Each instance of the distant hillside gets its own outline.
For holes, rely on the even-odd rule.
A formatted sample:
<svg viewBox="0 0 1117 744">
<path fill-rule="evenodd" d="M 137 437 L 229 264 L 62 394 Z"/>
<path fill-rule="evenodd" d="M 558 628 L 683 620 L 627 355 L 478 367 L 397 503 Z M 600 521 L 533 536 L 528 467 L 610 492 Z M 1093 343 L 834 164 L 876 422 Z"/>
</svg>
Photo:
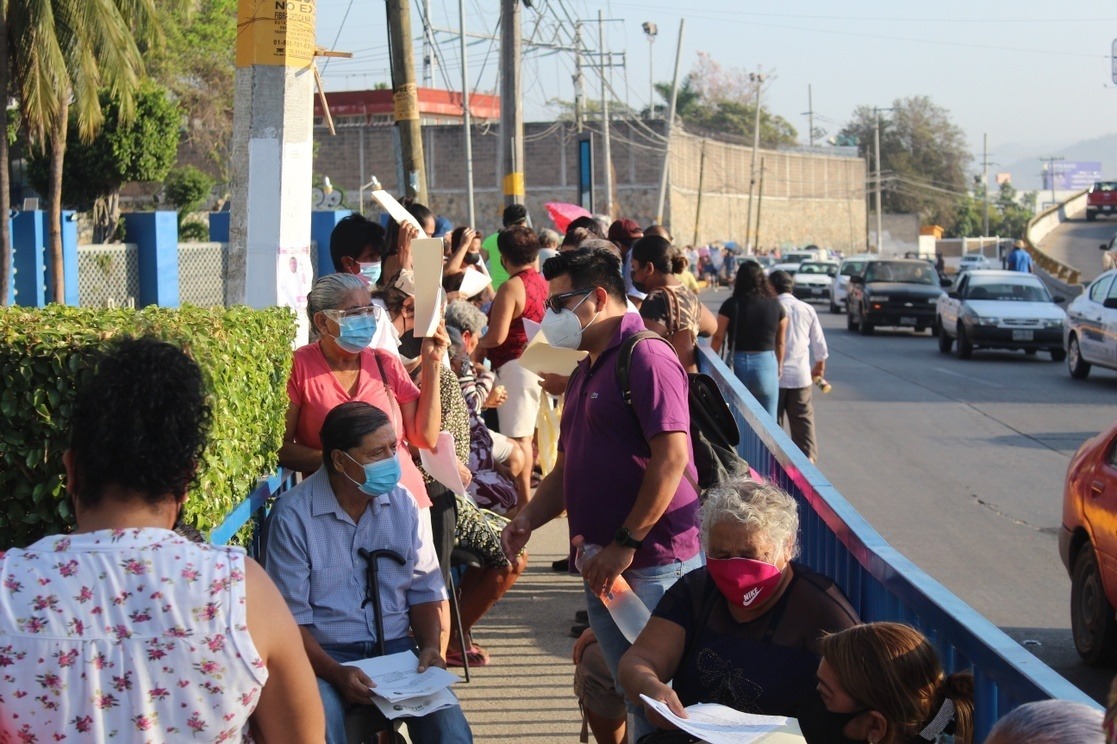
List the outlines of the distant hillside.
<svg viewBox="0 0 1117 744">
<path fill-rule="evenodd" d="M 996 152 L 996 157 L 991 157 L 1002 164 L 990 167 L 990 181 L 997 172 L 1011 172 L 1013 185 L 1020 191 L 1036 190 L 1042 188 L 1042 156 L 1059 156 L 1071 161 L 1101 161 L 1103 176 L 1107 178 L 1117 178 L 1117 133 L 1092 139 L 1080 141 L 1070 145 L 1032 148 L 1018 145 L 1006 145 Z M 1006 162 L 1009 156 L 1014 160 Z"/>
</svg>

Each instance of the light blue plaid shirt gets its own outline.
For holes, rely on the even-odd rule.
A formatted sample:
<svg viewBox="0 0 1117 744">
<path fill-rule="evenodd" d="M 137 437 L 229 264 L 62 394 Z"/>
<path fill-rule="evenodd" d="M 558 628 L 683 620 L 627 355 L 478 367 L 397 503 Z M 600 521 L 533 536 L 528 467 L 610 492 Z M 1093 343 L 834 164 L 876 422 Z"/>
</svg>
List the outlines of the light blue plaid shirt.
<svg viewBox="0 0 1117 744">
<path fill-rule="evenodd" d="M 357 550 L 392 549 L 406 560 L 403 566 L 384 556 L 378 560 L 379 584 L 385 641 L 405 637 L 410 625 L 408 610 L 412 605 L 448 599 L 433 545 L 430 522 L 422 516 L 412 496 L 402 486 L 383 496 L 372 498 L 356 524 L 340 506 L 323 467 L 278 500 L 270 520 L 265 568 L 284 597 L 298 625 L 306 627 L 321 645 L 376 641 L 376 624 L 372 601 L 361 607 L 366 597 L 366 563 Z"/>
</svg>

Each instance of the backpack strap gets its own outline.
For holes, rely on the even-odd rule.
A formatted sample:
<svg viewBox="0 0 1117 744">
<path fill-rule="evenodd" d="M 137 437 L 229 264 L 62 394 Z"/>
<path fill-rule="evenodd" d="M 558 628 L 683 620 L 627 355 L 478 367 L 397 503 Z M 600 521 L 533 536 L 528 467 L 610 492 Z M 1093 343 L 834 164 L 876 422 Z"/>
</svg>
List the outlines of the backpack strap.
<svg viewBox="0 0 1117 744">
<path fill-rule="evenodd" d="M 674 347 L 657 332 L 644 330 L 633 334 L 625 338 L 620 345 L 617 358 L 616 371 L 623 400 L 640 426 L 639 419 L 633 407 L 630 381 L 631 365 L 633 350 L 638 343 L 646 339 L 657 339 L 669 345 L 674 355 Z M 697 494 L 701 494 L 702 490 L 684 466 L 683 476 L 691 485 Z"/>
</svg>

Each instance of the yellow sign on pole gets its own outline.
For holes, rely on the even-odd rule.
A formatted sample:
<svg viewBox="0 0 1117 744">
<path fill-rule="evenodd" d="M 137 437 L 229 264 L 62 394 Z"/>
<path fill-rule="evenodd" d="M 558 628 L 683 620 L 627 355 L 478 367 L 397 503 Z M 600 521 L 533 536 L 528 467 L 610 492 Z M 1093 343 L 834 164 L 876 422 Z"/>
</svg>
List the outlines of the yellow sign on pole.
<svg viewBox="0 0 1117 744">
<path fill-rule="evenodd" d="M 236 54 L 236 66 L 242 68 L 257 65 L 283 66 L 299 68 L 310 66 L 314 58 L 316 9 L 315 0 L 239 0 Z"/>
</svg>

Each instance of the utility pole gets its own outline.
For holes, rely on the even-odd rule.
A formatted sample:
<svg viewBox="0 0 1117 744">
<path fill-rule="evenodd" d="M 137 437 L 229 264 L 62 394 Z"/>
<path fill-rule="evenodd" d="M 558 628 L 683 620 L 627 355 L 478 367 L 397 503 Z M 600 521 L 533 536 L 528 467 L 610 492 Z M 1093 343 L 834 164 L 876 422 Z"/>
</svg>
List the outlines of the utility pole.
<svg viewBox="0 0 1117 744">
<path fill-rule="evenodd" d="M 760 173 L 758 190 L 757 207 L 755 238 L 754 245 L 759 247 L 759 242 L 761 218 L 761 212 L 763 193 L 765 166 L 764 158 L 761 158 L 760 167 Z M 756 253 L 755 249 L 752 253 Z"/>
<path fill-rule="evenodd" d="M 748 207 L 745 238 L 746 242 L 746 250 L 752 251 L 752 247 L 749 243 L 752 227 L 752 214 L 753 196 L 757 177 L 756 161 L 759 142 L 759 130 L 762 88 L 765 77 L 759 70 L 763 69 L 758 66 L 758 73 L 749 73 L 749 79 L 756 84 L 756 95 L 754 129 L 754 139 L 750 163 L 750 173 Z"/>
<path fill-rule="evenodd" d="M 434 50 L 435 46 L 431 18 L 431 0 L 423 0 L 423 48 L 424 82 L 425 87 L 433 87 L 436 63 Z"/>
<path fill-rule="evenodd" d="M 522 50 L 520 0 L 501 0 L 501 84 L 500 163 L 503 176 L 502 188 L 505 206 L 523 203 L 525 192 L 524 175 L 521 169 L 523 161 L 523 118 L 521 64 Z"/>
<path fill-rule="evenodd" d="M 679 31 L 672 88 L 665 128 L 665 151 L 658 196 L 655 220 L 656 224 L 663 224 L 666 195 L 669 173 L 670 147 L 678 94 L 681 62 L 685 24 L 685 19 L 680 19 Z"/>
<path fill-rule="evenodd" d="M 983 237 L 989 237 L 989 205 L 988 162 L 987 132 L 983 136 L 982 180 L 983 188 Z"/>
<path fill-rule="evenodd" d="M 658 31 L 657 24 L 650 22 L 644 22 L 642 26 L 649 43 L 649 96 L 648 119 L 655 119 L 654 82 L 654 44 Z"/>
<path fill-rule="evenodd" d="M 1045 170 L 1048 176 L 1049 180 L 1051 195 L 1051 200 L 1053 204 L 1057 202 L 1055 190 L 1055 171 L 1054 166 L 1055 162 L 1063 161 L 1065 158 L 1061 156 L 1049 156 L 1040 159 L 1045 162 Z"/>
<path fill-rule="evenodd" d="M 875 114 L 874 125 L 875 176 L 876 185 L 875 198 L 876 226 L 876 253 L 881 255 L 883 246 L 882 227 L 882 195 L 880 133 L 880 109 L 874 109 Z"/>
<path fill-rule="evenodd" d="M 394 117 L 400 137 L 405 183 L 400 185 L 410 197 L 423 204 L 428 204 L 423 150 L 413 55 L 410 4 L 408 0 L 387 0 L 387 12 L 393 93 Z"/>
<path fill-rule="evenodd" d="M 700 164 L 698 190 L 697 194 L 694 232 L 692 244 L 698 247 L 699 241 L 702 200 L 704 187 L 705 175 L 706 151 L 706 144 L 707 140 L 703 137 L 702 141 L 700 155 Z"/>
<path fill-rule="evenodd" d="M 809 145 L 813 148 L 815 141 L 814 115 L 813 104 L 813 97 L 811 84 L 808 84 L 808 109 Z"/>
<path fill-rule="evenodd" d="M 467 47 L 465 28 L 465 9 L 464 0 L 459 0 L 460 53 L 462 66 L 462 94 L 464 139 L 466 163 L 466 183 L 468 214 L 468 225 L 476 227 L 474 192 L 473 157 L 472 144 L 472 121 L 470 105 L 470 90 L 468 76 Z"/>
<path fill-rule="evenodd" d="M 585 90 L 585 79 L 582 60 L 583 49 L 582 30 L 582 24 L 579 20 L 575 25 L 575 76 L 574 80 L 575 86 L 575 118 L 576 132 L 580 135 L 584 130 L 585 108 L 586 95 Z"/>
<path fill-rule="evenodd" d="M 599 45 L 599 54 L 601 85 L 603 144 L 605 189 L 606 193 L 605 202 L 605 214 L 612 220 L 614 207 L 611 151 L 611 137 L 610 132 L 611 126 L 609 108 L 608 82 L 606 72 L 603 24 L 603 13 L 599 8 L 598 15 Z"/>
</svg>

